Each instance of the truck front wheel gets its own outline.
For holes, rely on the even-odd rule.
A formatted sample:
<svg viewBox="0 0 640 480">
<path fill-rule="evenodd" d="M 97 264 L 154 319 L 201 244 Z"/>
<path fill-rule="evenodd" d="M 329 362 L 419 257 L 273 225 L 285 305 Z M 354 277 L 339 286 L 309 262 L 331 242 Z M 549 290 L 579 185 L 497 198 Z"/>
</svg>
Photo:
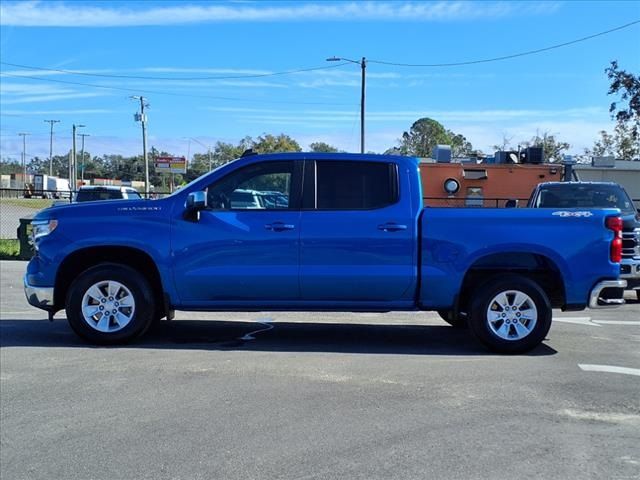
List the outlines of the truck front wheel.
<svg viewBox="0 0 640 480">
<path fill-rule="evenodd" d="M 85 271 L 76 278 L 68 292 L 66 306 L 66 313 L 71 328 L 81 337 L 91 343 L 100 344 L 114 344 L 125 343 L 146 332 L 154 317 L 154 304 L 152 291 L 145 277 L 126 265 L 102 263 Z"/>
<path fill-rule="evenodd" d="M 475 292 L 471 305 L 469 324 L 470 329 L 479 340 L 492 351 L 509 354 L 526 352 L 536 347 L 544 340 L 551 326 L 552 310 L 549 300 L 545 292 L 534 282 L 524 277 L 517 275 L 507 275 L 491 279 Z"/>
</svg>

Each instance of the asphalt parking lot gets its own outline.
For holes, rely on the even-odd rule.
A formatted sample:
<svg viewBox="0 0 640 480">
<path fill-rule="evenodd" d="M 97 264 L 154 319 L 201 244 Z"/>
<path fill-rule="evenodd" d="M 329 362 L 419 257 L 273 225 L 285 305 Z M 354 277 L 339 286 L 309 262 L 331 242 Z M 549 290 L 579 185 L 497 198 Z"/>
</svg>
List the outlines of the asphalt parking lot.
<svg viewBox="0 0 640 480">
<path fill-rule="evenodd" d="M 508 479 L 627 479 L 640 478 L 640 305 L 635 301 L 619 309 L 557 314 L 545 345 L 524 356 L 501 356 L 488 353 L 463 331 L 453 329 L 432 313 L 351 314 L 347 313 L 179 313 L 173 322 L 166 322 L 139 343 L 124 347 L 98 348 L 86 345 L 73 335 L 61 311 L 51 324 L 44 313 L 27 306 L 20 283 L 25 262 L 0 262 L 0 479 L 374 479 Z"/>
</svg>

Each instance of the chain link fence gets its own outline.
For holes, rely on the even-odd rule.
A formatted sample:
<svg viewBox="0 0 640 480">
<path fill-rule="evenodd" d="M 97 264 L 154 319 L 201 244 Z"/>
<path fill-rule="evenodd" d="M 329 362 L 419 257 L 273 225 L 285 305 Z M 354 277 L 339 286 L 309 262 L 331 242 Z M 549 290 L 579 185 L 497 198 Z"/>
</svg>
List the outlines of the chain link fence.
<svg viewBox="0 0 640 480">
<path fill-rule="evenodd" d="M 22 189 L 0 189 L 0 239 L 17 239 L 21 219 L 30 219 L 40 210 L 58 204 L 69 204 L 74 195 L 67 192 L 47 191 L 39 192 L 37 196 L 30 192 L 26 194 Z M 470 197 L 455 198 L 451 197 L 423 197 L 424 207 L 486 208 L 503 208 L 514 207 L 521 208 L 526 207 L 528 198 L 492 198 Z M 155 192 L 150 196 L 154 199 L 166 197 L 171 192 Z M 640 199 L 634 199 L 633 202 L 640 202 Z"/>
</svg>

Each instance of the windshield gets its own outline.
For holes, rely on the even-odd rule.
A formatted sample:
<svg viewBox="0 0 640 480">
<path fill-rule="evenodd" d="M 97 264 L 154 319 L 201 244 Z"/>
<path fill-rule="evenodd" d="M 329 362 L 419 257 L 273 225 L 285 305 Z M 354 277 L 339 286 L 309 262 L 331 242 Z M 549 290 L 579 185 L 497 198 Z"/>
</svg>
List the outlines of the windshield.
<svg viewBox="0 0 640 480">
<path fill-rule="evenodd" d="M 543 187 L 540 191 L 534 207 L 539 208 L 619 208 L 623 214 L 635 214 L 635 209 L 633 204 L 624 189 L 618 185 L 604 184 L 565 184 L 561 185 L 551 185 Z"/>
</svg>

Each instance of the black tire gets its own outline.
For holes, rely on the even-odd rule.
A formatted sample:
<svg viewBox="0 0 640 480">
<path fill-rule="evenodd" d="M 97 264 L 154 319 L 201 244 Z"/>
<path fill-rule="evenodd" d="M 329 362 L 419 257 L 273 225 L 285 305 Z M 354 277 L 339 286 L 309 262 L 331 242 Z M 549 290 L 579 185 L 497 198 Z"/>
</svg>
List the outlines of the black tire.
<svg viewBox="0 0 640 480">
<path fill-rule="evenodd" d="M 486 347 L 495 352 L 506 354 L 514 354 L 527 352 L 538 346 L 545 338 L 551 326 L 552 314 L 552 307 L 546 294 L 533 280 L 517 275 L 505 275 L 490 279 L 478 289 L 472 298 L 469 321 L 469 327 L 472 332 Z M 514 309 L 511 305 L 509 313 L 496 307 L 493 301 L 499 294 L 504 293 L 509 300 L 507 304 L 516 303 L 515 298 L 514 291 L 520 292 L 529 297 L 523 309 Z M 489 321 L 489 308 L 495 311 L 495 316 L 507 316 L 506 320 L 501 319 Z M 537 314 L 535 323 L 531 323 L 525 318 L 533 315 L 533 306 Z M 528 335 L 519 333 L 528 330 Z M 502 332 L 502 338 L 498 332 Z"/>
<path fill-rule="evenodd" d="M 637 301 L 640 302 L 640 289 L 637 289 L 636 292 Z"/>
<path fill-rule="evenodd" d="M 454 328 L 465 329 L 468 327 L 466 318 L 459 315 L 454 315 L 452 311 L 448 310 L 438 310 L 437 312 L 440 317 L 446 322 Z"/>
<path fill-rule="evenodd" d="M 102 345 L 124 344 L 147 332 L 155 315 L 153 292 L 146 278 L 135 270 L 125 265 L 113 263 L 102 263 L 83 272 L 75 279 L 68 292 L 66 304 L 66 312 L 69 324 L 76 334 L 90 343 Z M 101 282 L 116 281 L 130 291 L 135 307 L 131 312 L 127 325 L 118 330 L 110 332 L 104 332 L 92 327 L 82 314 L 82 303 L 85 295 L 91 287 Z M 111 319 L 110 321 L 114 328 L 119 328 Z"/>
</svg>

